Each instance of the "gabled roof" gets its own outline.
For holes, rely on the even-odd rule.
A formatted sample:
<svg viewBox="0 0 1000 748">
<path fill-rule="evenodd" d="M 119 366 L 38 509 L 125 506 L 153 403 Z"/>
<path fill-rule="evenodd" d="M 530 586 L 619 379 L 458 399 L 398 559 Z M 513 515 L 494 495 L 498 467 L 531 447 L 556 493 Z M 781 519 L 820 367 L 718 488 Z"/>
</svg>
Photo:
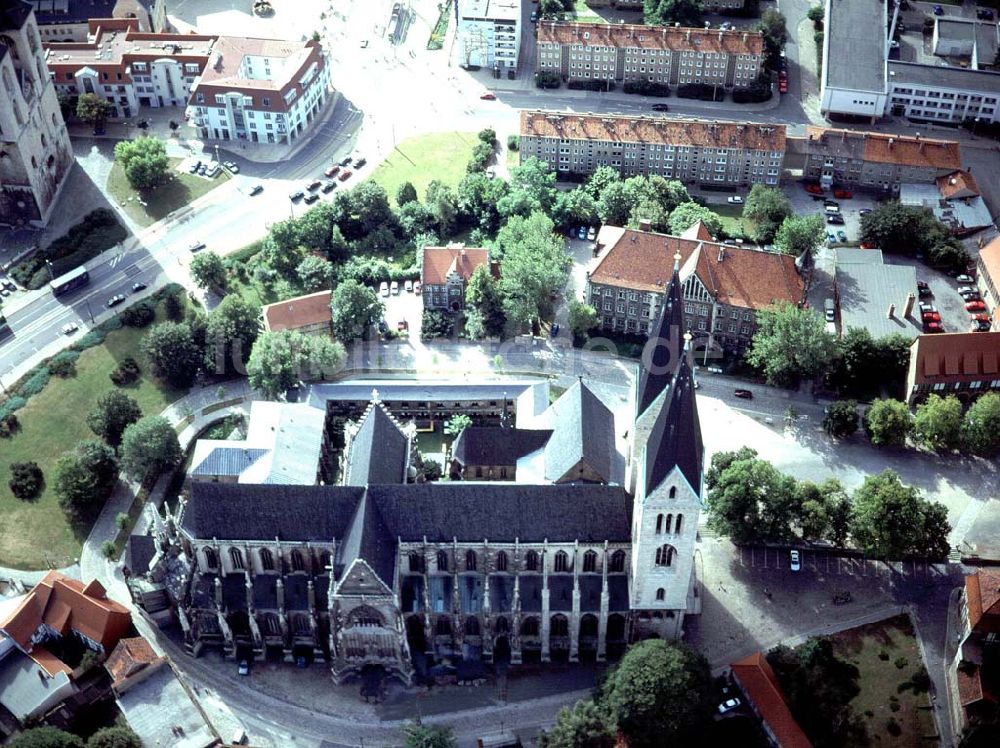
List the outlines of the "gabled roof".
<svg viewBox="0 0 1000 748">
<path fill-rule="evenodd" d="M 160 659 L 144 637 L 135 637 L 122 639 L 105 662 L 104 666 L 111 676 L 115 685 Z"/>
<path fill-rule="evenodd" d="M 479 266 L 489 262 L 489 250 L 484 248 L 467 248 L 462 245 L 453 245 L 442 247 L 424 247 L 423 252 L 423 261 L 421 275 L 422 283 L 426 285 L 444 285 L 449 276 L 454 273 L 461 277 L 463 281 L 468 281 L 475 269 Z"/>
<path fill-rule="evenodd" d="M 775 737 L 778 745 L 782 748 L 811 748 L 811 743 L 790 711 L 775 674 L 762 653 L 758 652 L 731 664 L 732 674 L 737 680 L 760 717 L 768 726 Z"/>
<path fill-rule="evenodd" d="M 325 290 L 311 294 L 293 298 L 267 305 L 262 308 L 262 313 L 265 329 L 274 332 L 288 329 L 295 330 L 305 327 L 331 322 L 331 306 L 332 290 Z"/>
<path fill-rule="evenodd" d="M 937 186 L 942 198 L 947 200 L 974 197 L 981 195 L 976 181 L 971 172 L 961 170 L 957 170 L 946 175 L 941 176 L 936 179 Z"/>
<path fill-rule="evenodd" d="M 373 401 L 361 418 L 359 429 L 350 441 L 347 456 L 344 485 L 361 486 L 385 483 L 405 483 L 411 441 L 380 401 Z"/>
<path fill-rule="evenodd" d="M 0 5 L 0 30 L 19 30 L 27 20 L 33 11 L 33 6 L 21 0 L 14 0 L 11 2 L 5 2 Z"/>
<path fill-rule="evenodd" d="M 917 385 L 974 381 L 1000 378 L 1000 332 L 945 333 L 930 335 L 919 335 L 911 346 L 910 373 L 910 383 Z"/>
<path fill-rule="evenodd" d="M 64 636 L 71 630 L 76 631 L 110 651 L 132 624 L 128 609 L 107 597 L 104 589 L 96 579 L 85 585 L 81 582 L 50 570 L 24 598 L 6 620 L 0 622 L 0 629 L 26 653 L 32 653 L 32 637 L 43 623 Z"/>
<path fill-rule="evenodd" d="M 714 29 L 629 24 L 583 23 L 557 22 L 545 20 L 537 23 L 538 44 L 549 43 L 589 47 L 664 50 L 679 52 L 717 53 L 758 56 L 764 53 L 763 33 L 756 31 L 733 30 L 725 31 Z"/>
<path fill-rule="evenodd" d="M 999 235 L 979 250 L 979 263 L 989 277 L 997 287 L 1000 287 L 1000 237 Z"/>
<path fill-rule="evenodd" d="M 570 387 L 548 408 L 548 424 L 553 430 L 544 450 L 545 478 L 552 481 L 563 479 L 572 468 L 583 461 L 601 476 L 604 482 L 611 482 L 615 451 L 613 414 L 581 380 Z"/>
<path fill-rule="evenodd" d="M 396 551 L 397 545 L 396 538 L 387 528 L 378 509 L 366 494 L 360 502 L 351 523 L 350 529 L 344 540 L 342 561 L 343 567 L 342 580 L 350 574 L 352 565 L 358 560 L 364 561 L 389 590 L 393 589 Z"/>
<path fill-rule="evenodd" d="M 650 357 L 643 356 L 636 400 L 636 417 L 640 416 L 669 385 L 676 371 L 681 356 L 682 340 L 686 330 L 679 272 L 679 264 L 680 254 L 674 257 L 674 269 L 670 282 L 666 288 L 665 295 L 656 324 L 650 331 L 647 346 L 653 345 Z"/>
<path fill-rule="evenodd" d="M 239 476 L 262 457 L 269 454 L 270 450 L 262 448 L 247 448 L 236 446 L 214 446 L 203 459 L 192 467 L 190 474 L 196 476 Z M 206 442 L 203 449 L 213 446 L 206 440 L 201 440 Z M 230 442 L 221 442 L 225 444 Z"/>
<path fill-rule="evenodd" d="M 512 428 L 470 426 L 463 430 L 453 445 L 453 458 L 462 465 L 484 465 L 499 466 L 516 465 L 519 459 L 544 447 L 552 434 L 552 430 L 536 430 Z"/>
<path fill-rule="evenodd" d="M 970 627 L 975 631 L 985 633 L 1000 633 L 1000 571 L 989 569 L 980 569 L 974 574 L 966 575 L 965 580 L 966 603 Z"/>
<path fill-rule="evenodd" d="M 693 490 L 700 495 L 703 467 L 704 449 L 697 409 L 693 375 L 686 359 L 682 354 L 678 367 L 655 420 L 645 447 L 645 496 L 650 495 L 668 476 L 675 467 L 680 470 Z"/>
</svg>

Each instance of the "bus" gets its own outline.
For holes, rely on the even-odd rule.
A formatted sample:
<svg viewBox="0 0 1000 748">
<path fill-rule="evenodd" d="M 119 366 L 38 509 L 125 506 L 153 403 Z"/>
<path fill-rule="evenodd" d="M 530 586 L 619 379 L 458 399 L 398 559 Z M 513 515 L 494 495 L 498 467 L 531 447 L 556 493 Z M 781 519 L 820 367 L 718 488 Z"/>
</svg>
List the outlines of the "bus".
<svg viewBox="0 0 1000 748">
<path fill-rule="evenodd" d="M 67 273 L 52 280 L 49 285 L 54 295 L 57 296 L 67 293 L 81 287 L 89 282 L 89 273 L 85 266 L 82 265 Z"/>
</svg>

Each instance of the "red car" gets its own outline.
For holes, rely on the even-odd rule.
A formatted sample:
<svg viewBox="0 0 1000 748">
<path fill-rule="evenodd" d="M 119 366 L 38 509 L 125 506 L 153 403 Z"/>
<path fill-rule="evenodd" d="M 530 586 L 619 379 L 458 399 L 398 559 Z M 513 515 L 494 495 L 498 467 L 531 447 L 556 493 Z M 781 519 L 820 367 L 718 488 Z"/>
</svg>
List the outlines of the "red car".
<svg viewBox="0 0 1000 748">
<path fill-rule="evenodd" d="M 924 322 L 940 322 L 941 318 L 939 312 L 926 312 L 921 315 Z"/>
<path fill-rule="evenodd" d="M 970 319 L 974 321 L 981 322 L 990 322 L 991 320 L 990 316 L 985 313 L 978 313 L 970 315 Z"/>
<path fill-rule="evenodd" d="M 970 312 L 986 312 L 986 306 L 984 302 L 980 300 L 974 300 L 976 301 L 971 301 L 965 304 L 965 309 Z"/>
<path fill-rule="evenodd" d="M 804 188 L 808 193 L 816 195 L 821 195 L 824 191 L 822 187 L 817 184 L 806 184 Z"/>
<path fill-rule="evenodd" d="M 787 79 L 780 79 L 778 85 L 779 93 L 788 93 L 788 84 Z"/>
<path fill-rule="evenodd" d="M 834 194 L 835 198 L 840 199 L 849 199 L 853 198 L 853 193 L 848 190 L 837 189 L 839 190 L 834 190 Z"/>
<path fill-rule="evenodd" d="M 943 326 L 938 322 L 926 322 L 925 325 L 925 331 L 931 333 L 936 333 L 943 332 Z"/>
<path fill-rule="evenodd" d="M 346 169 L 340 173 L 338 177 L 338 181 L 346 181 L 352 174 L 351 170 Z"/>
<path fill-rule="evenodd" d="M 496 95 L 490 92 L 488 92 L 481 95 L 479 99 L 489 101 L 496 100 Z"/>
<path fill-rule="evenodd" d="M 408 323 L 406 320 L 402 320 L 397 323 L 397 331 L 402 332 L 408 331 Z"/>
<path fill-rule="evenodd" d="M 860 249 L 876 249 L 877 245 L 873 243 L 869 242 L 860 242 Z"/>
<path fill-rule="evenodd" d="M 335 176 L 340 170 L 340 165 L 332 165 L 324 171 L 324 176 L 328 178 Z"/>
</svg>

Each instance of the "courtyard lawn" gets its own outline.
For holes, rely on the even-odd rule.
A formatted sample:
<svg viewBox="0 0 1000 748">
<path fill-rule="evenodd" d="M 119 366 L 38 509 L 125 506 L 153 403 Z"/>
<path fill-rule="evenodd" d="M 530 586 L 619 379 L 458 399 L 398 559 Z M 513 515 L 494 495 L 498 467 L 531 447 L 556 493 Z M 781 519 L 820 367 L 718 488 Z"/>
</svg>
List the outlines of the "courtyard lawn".
<svg viewBox="0 0 1000 748">
<path fill-rule="evenodd" d="M 925 746 L 937 743 L 935 727 L 927 692 L 915 694 L 912 688 L 899 690 L 900 684 L 907 682 L 924 665 L 910 620 L 906 615 L 843 631 L 832 637 L 836 655 L 854 664 L 860 671 L 858 682 L 860 693 L 850 702 L 854 712 L 864 721 L 873 744 L 884 746 Z M 890 718 L 899 724 L 899 736 L 893 736 L 887 728 Z M 898 711 L 892 711 L 892 703 L 898 703 Z M 881 660 L 880 654 L 888 657 Z"/>
<path fill-rule="evenodd" d="M 398 144 L 385 161 L 380 164 L 372 175 L 372 179 L 386 190 L 390 200 L 394 205 L 396 191 L 401 184 L 408 181 L 415 187 L 420 200 L 424 199 L 427 185 L 435 179 L 455 188 L 466 174 L 466 166 L 478 141 L 476 132 L 447 132 L 428 134 L 407 139 Z"/>
<path fill-rule="evenodd" d="M 119 163 L 114 163 L 108 178 L 107 190 L 133 221 L 145 228 L 162 219 L 172 212 L 188 204 L 222 184 L 230 178 L 228 173 L 224 170 L 214 179 L 210 180 L 175 170 L 182 159 L 170 158 L 171 180 L 148 195 L 142 195 L 130 185 Z M 145 207 L 137 201 L 141 197 L 146 203 Z"/>
<path fill-rule="evenodd" d="M 132 356 L 139 362 L 143 373 L 139 381 L 123 389 L 139 403 L 145 416 L 156 414 L 185 393 L 169 389 L 149 376 L 149 366 L 137 350 L 146 330 L 124 327 L 108 334 L 103 344 L 83 351 L 76 363 L 77 375 L 65 379 L 53 376 L 41 393 L 29 399 L 28 404 L 16 413 L 22 428 L 10 438 L 0 440 L 0 565 L 26 569 L 42 569 L 51 565 L 60 567 L 74 563 L 79 557 L 81 545 L 90 529 L 86 524 L 75 526 L 69 522 L 60 507 L 54 490 L 56 461 L 63 452 L 70 450 L 81 440 L 97 438 L 86 425 L 85 418 L 103 393 L 114 388 L 109 376 L 123 358 Z M 43 493 L 34 501 L 22 501 L 13 496 L 8 486 L 11 462 L 36 461 L 46 477 Z M 158 322 L 163 320 L 162 305 L 157 311 Z"/>
<path fill-rule="evenodd" d="M 726 203 L 721 204 L 712 204 L 708 206 L 711 210 L 719 215 L 722 220 L 723 227 L 727 234 L 735 236 L 748 235 L 752 234 L 755 228 L 754 223 L 742 217 L 743 205 L 733 205 Z"/>
<path fill-rule="evenodd" d="M 573 16 L 573 20 L 578 22 L 595 23 L 608 23 L 606 19 L 596 13 L 592 8 L 587 5 L 586 0 L 574 0 Z"/>
</svg>

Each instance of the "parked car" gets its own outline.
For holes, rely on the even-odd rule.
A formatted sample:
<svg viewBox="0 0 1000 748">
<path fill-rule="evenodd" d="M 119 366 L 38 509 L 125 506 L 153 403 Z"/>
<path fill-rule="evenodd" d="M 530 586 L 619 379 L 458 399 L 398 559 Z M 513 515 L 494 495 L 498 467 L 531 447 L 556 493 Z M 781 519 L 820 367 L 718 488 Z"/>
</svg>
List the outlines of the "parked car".
<svg viewBox="0 0 1000 748">
<path fill-rule="evenodd" d="M 352 176 L 352 171 L 348 169 L 344 169 L 337 177 L 339 181 L 344 182 Z"/>
<path fill-rule="evenodd" d="M 960 294 L 965 301 L 973 301 L 982 299 L 979 292 L 975 290 L 971 290 Z"/>
<path fill-rule="evenodd" d="M 245 659 L 239 660 L 238 669 L 238 676 L 249 676 L 250 670 L 249 661 Z"/>
<path fill-rule="evenodd" d="M 922 280 L 917 280 L 916 283 L 918 289 L 929 289 L 929 286 L 927 282 Z"/>
<path fill-rule="evenodd" d="M 936 16 L 941 16 L 945 13 L 941 5 L 934 5 L 933 8 L 933 14 Z"/>
<path fill-rule="evenodd" d="M 384 281 L 380 283 L 379 292 L 380 296 L 385 297 L 389 297 L 389 286 L 387 282 Z"/>
<path fill-rule="evenodd" d="M 877 244 L 870 242 L 861 242 L 859 246 L 862 249 L 877 249 Z"/>
<path fill-rule="evenodd" d="M 352 162 L 352 157 L 349 156 L 344 158 L 339 162 L 340 167 L 345 167 L 351 164 Z"/>
<path fill-rule="evenodd" d="M 208 164 L 200 162 L 196 173 L 201 176 L 205 176 L 208 170 Z"/>
<path fill-rule="evenodd" d="M 296 202 L 304 197 L 304 190 L 298 189 L 289 194 L 289 198 L 292 202 Z"/>
<path fill-rule="evenodd" d="M 12 292 L 16 291 L 17 287 L 14 282 L 8 279 L 4 279 L 3 284 L 4 288 Z"/>
<path fill-rule="evenodd" d="M 404 285 L 404 289 L 407 293 L 411 293 L 413 290 L 413 281 L 409 279 L 405 281 Z"/>
<path fill-rule="evenodd" d="M 651 107 L 653 111 L 662 112 L 670 111 L 668 105 L 663 103 L 654 103 Z"/>
<path fill-rule="evenodd" d="M 485 92 L 480 97 L 481 100 L 491 101 L 496 100 L 496 95 L 491 92 Z"/>
<path fill-rule="evenodd" d="M 577 232 L 577 238 L 580 240 L 585 240 L 587 236 L 587 228 L 584 226 L 580 226 Z"/>
<path fill-rule="evenodd" d="M 719 704 L 717 709 L 719 714 L 725 714 L 735 709 L 741 705 L 741 702 L 739 698 L 733 697 Z"/>
<path fill-rule="evenodd" d="M 863 208 L 859 209 L 859 215 L 865 215 L 872 212 L 872 208 Z"/>
<path fill-rule="evenodd" d="M 826 235 L 826 239 L 828 243 L 832 244 L 832 243 L 836 242 L 836 238 L 835 234 L 831 231 L 828 231 Z"/>
<path fill-rule="evenodd" d="M 736 389 L 734 392 L 734 396 L 738 398 L 745 399 L 753 399 L 753 395 L 751 390 L 746 389 Z"/>
<path fill-rule="evenodd" d="M 530 15 L 530 20 L 533 24 L 538 22 L 539 15 L 537 10 L 533 10 Z"/>
<path fill-rule="evenodd" d="M 355 168 L 361 168 L 367 163 L 366 158 L 362 157 L 355 157 L 354 164 Z"/>
<path fill-rule="evenodd" d="M 790 570 L 797 572 L 801 570 L 801 563 L 800 552 L 794 549 L 790 551 Z"/>
<path fill-rule="evenodd" d="M 400 332 L 408 332 L 408 323 L 405 319 L 401 320 L 397 323 L 397 330 Z"/>
<path fill-rule="evenodd" d="M 202 165 L 202 161 L 198 160 L 189 168 L 189 174 L 197 174 L 199 170 Z"/>
<path fill-rule="evenodd" d="M 419 280 L 414 283 L 414 291 L 415 295 L 420 295 L 422 291 L 422 285 L 420 281 Z"/>
<path fill-rule="evenodd" d="M 79 329 L 79 324 L 75 322 L 70 322 L 62 327 L 62 333 L 65 335 L 71 335 Z"/>
<path fill-rule="evenodd" d="M 974 278 L 967 274 L 961 274 L 956 277 L 956 281 L 960 283 L 966 284 L 970 284 L 975 282 Z"/>
<path fill-rule="evenodd" d="M 398 281 L 392 281 L 390 285 L 390 291 L 391 295 L 399 295 L 400 289 Z"/>
<path fill-rule="evenodd" d="M 824 212 L 828 214 L 840 214 L 840 207 L 837 203 L 825 202 L 824 205 Z"/>
<path fill-rule="evenodd" d="M 257 195 L 263 192 L 264 188 L 261 184 L 255 184 L 251 189 L 249 193 L 252 197 L 253 196 Z"/>
<path fill-rule="evenodd" d="M 312 204 L 318 201 L 320 198 L 319 194 L 315 193 L 309 193 L 304 199 L 304 204 Z"/>
<path fill-rule="evenodd" d="M 826 219 L 827 223 L 833 225 L 845 225 L 845 220 L 842 215 L 838 214 L 827 214 Z"/>
<path fill-rule="evenodd" d="M 970 319 L 974 321 L 981 322 L 985 322 L 990 323 L 991 319 L 990 315 L 986 313 L 977 313 L 970 315 Z"/>
<path fill-rule="evenodd" d="M 596 241 L 596 228 L 592 226 L 587 229 L 587 239 L 590 241 Z"/>
<path fill-rule="evenodd" d="M 126 298 L 124 294 L 117 294 L 107 299 L 106 305 L 108 308 L 112 308 L 125 301 Z"/>
<path fill-rule="evenodd" d="M 816 195 L 822 195 L 824 192 L 823 188 L 820 185 L 811 183 L 804 186 L 805 191 L 811 194 Z"/>
<path fill-rule="evenodd" d="M 328 167 L 324 172 L 324 176 L 328 178 L 335 176 L 340 170 L 340 166 L 335 164 Z"/>
<path fill-rule="evenodd" d="M 322 183 L 319 179 L 313 179 L 306 186 L 307 191 L 316 191 L 321 187 Z"/>
<path fill-rule="evenodd" d="M 970 331 L 975 332 L 987 332 L 991 330 L 991 323 L 987 321 L 982 321 L 972 320 L 970 327 Z"/>
<path fill-rule="evenodd" d="M 839 230 L 835 233 L 837 233 L 838 240 L 843 243 L 847 243 L 847 237 L 846 233 L 842 230 Z"/>
<path fill-rule="evenodd" d="M 981 8 L 977 10 L 977 19 L 982 20 L 992 21 L 994 18 L 994 10 Z"/>
<path fill-rule="evenodd" d="M 784 94 L 788 92 L 788 82 L 786 78 L 781 78 L 783 79 L 779 79 L 778 85 L 778 89 L 780 94 Z"/>
<path fill-rule="evenodd" d="M 142 282 L 137 282 L 133 284 L 131 289 L 133 293 L 136 293 L 146 289 L 148 285 Z"/>
<path fill-rule="evenodd" d="M 189 249 L 192 253 L 197 252 L 205 248 L 207 246 L 203 241 L 197 240 L 189 244 Z"/>
<path fill-rule="evenodd" d="M 929 322 L 933 321 L 940 322 L 942 318 L 938 312 L 926 312 L 922 314 L 922 320 L 925 322 Z"/>
<path fill-rule="evenodd" d="M 940 322 L 932 321 L 924 323 L 925 332 L 932 333 L 938 333 L 943 332 L 943 328 Z"/>
<path fill-rule="evenodd" d="M 234 162 L 230 161 L 226 161 L 223 165 L 233 174 L 239 174 L 240 170 L 239 166 Z"/>
<path fill-rule="evenodd" d="M 934 305 L 924 302 L 919 302 L 919 308 L 921 313 L 930 312 L 935 312 L 937 311 Z"/>
<path fill-rule="evenodd" d="M 325 194 L 332 192 L 337 186 L 336 182 L 329 180 L 325 180 L 320 190 Z"/>
<path fill-rule="evenodd" d="M 982 300 L 975 300 L 965 303 L 965 310 L 972 312 L 985 312 L 987 308 L 985 304 Z"/>
<path fill-rule="evenodd" d="M 727 198 L 727 203 L 735 205 L 743 204 L 744 200 L 742 196 L 731 196 Z"/>
<path fill-rule="evenodd" d="M 834 194 L 835 198 L 840 199 L 853 199 L 853 194 L 851 191 L 842 189 L 835 189 Z"/>
</svg>

